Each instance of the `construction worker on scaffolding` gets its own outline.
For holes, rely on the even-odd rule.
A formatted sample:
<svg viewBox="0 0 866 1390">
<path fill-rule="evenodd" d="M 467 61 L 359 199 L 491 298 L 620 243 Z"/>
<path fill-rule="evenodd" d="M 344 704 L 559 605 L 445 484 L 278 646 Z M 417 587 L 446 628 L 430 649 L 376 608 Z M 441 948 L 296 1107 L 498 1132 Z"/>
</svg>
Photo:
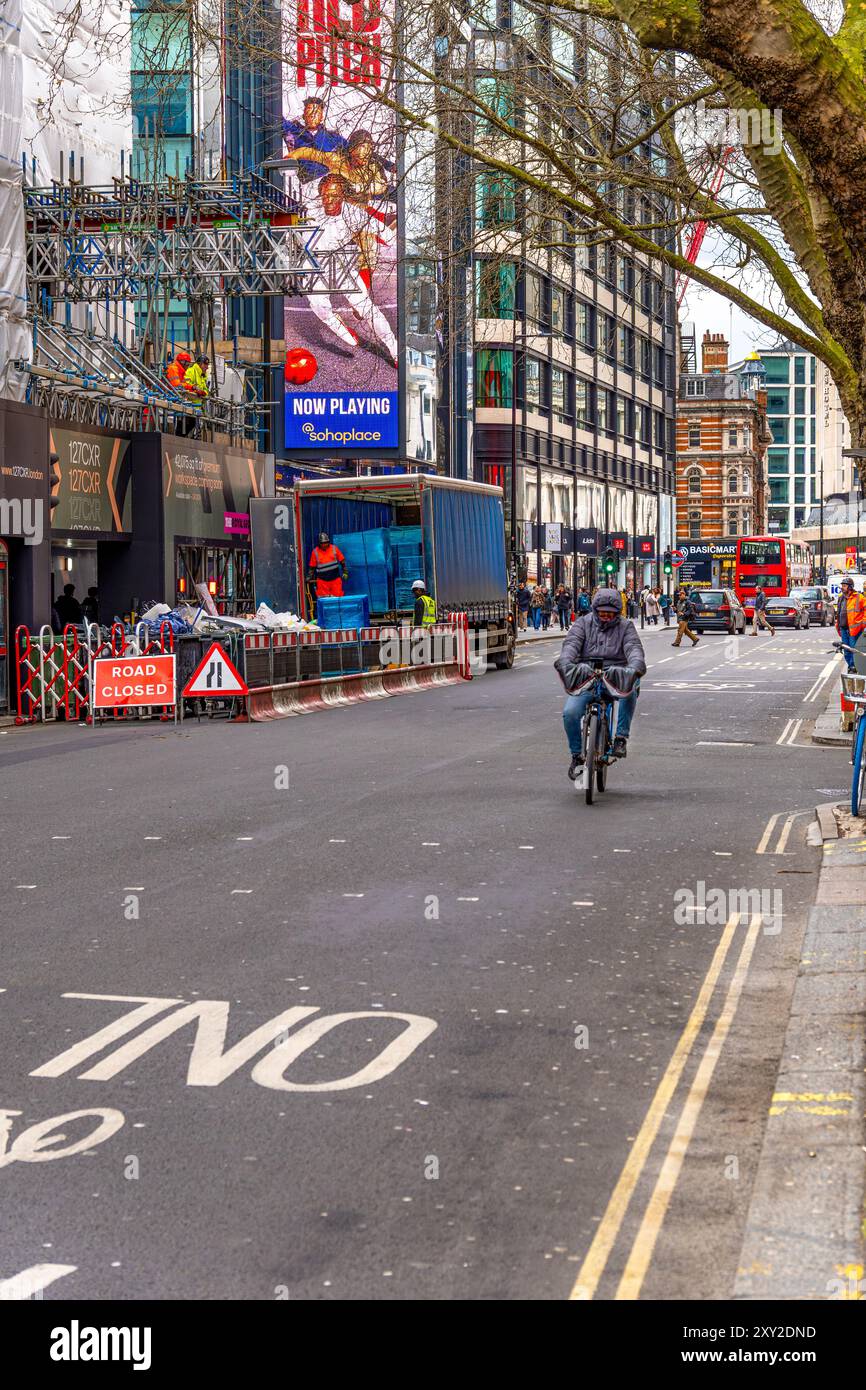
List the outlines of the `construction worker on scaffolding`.
<svg viewBox="0 0 866 1390">
<path fill-rule="evenodd" d="M 209 388 L 207 376 L 209 360 L 206 355 L 200 354 L 192 365 L 186 370 L 183 381 L 184 389 L 202 403 L 209 397 Z"/>
<path fill-rule="evenodd" d="M 189 353 L 184 350 L 179 350 L 168 364 L 165 373 L 167 382 L 176 393 L 181 394 L 184 389 L 184 380 L 186 372 L 192 364 L 192 359 Z"/>
</svg>

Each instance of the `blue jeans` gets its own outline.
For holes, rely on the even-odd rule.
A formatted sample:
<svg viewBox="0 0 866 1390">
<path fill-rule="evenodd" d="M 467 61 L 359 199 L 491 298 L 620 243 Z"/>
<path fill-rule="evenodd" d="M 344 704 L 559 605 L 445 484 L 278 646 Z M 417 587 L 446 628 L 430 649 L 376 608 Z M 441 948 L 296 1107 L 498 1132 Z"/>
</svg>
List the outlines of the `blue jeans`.
<svg viewBox="0 0 866 1390">
<path fill-rule="evenodd" d="M 839 628 L 839 640 L 847 646 L 854 646 L 851 640 L 850 631 L 846 628 Z M 852 652 L 844 649 L 842 654 L 845 660 L 848 671 L 854 671 L 854 657 Z"/>
<path fill-rule="evenodd" d="M 539 631 L 541 626 L 542 611 L 540 607 L 534 607 L 530 609 L 530 613 L 534 629 Z"/>
<path fill-rule="evenodd" d="M 563 720 L 570 751 L 572 755 L 578 755 L 582 753 L 581 735 L 583 718 L 588 706 L 594 697 L 594 691 L 590 689 L 577 695 L 569 695 L 566 699 L 563 711 Z M 630 696 L 616 701 L 617 707 L 616 736 L 628 737 L 635 711 L 639 690 L 639 681 Z"/>
</svg>

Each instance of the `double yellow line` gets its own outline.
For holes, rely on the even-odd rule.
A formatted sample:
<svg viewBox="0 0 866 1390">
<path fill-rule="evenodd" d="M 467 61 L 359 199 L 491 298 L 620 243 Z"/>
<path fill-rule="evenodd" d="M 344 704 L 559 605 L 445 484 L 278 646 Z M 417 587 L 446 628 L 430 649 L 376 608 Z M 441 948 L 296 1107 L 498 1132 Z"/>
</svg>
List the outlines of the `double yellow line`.
<svg viewBox="0 0 866 1390">
<path fill-rule="evenodd" d="M 689 1019 L 656 1091 L 570 1295 L 571 1300 L 588 1300 L 594 1297 L 659 1130 L 706 1019 L 709 1006 L 739 924 L 740 914 L 732 914 L 728 919 Z M 690 1087 L 615 1294 L 616 1301 L 638 1299 L 659 1234 L 724 1043 L 733 1021 L 762 921 L 759 913 L 750 917 L 748 930 L 721 1010 Z"/>
</svg>

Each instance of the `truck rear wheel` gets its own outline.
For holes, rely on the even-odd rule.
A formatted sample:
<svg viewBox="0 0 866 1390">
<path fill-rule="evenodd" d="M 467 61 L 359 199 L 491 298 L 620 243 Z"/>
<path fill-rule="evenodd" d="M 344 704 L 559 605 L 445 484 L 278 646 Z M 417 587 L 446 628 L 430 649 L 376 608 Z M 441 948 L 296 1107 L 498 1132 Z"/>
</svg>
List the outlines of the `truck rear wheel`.
<svg viewBox="0 0 866 1390">
<path fill-rule="evenodd" d="M 493 656 L 493 662 L 497 670 L 504 670 L 511 669 L 514 663 L 516 647 L 516 641 L 514 627 L 509 623 L 508 627 L 506 641 L 506 650 L 497 652 Z"/>
</svg>

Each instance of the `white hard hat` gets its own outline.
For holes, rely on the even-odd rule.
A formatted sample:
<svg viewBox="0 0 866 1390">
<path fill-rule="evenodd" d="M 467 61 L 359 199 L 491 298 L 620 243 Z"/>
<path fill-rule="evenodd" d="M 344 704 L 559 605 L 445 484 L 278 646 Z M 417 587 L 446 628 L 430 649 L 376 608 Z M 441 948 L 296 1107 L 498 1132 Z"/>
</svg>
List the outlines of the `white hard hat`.
<svg viewBox="0 0 866 1390">
<path fill-rule="evenodd" d="M 426 587 L 424 583 L 425 582 L 420 579 L 417 580 L 412 583 L 412 590 L 422 589 Z"/>
</svg>

